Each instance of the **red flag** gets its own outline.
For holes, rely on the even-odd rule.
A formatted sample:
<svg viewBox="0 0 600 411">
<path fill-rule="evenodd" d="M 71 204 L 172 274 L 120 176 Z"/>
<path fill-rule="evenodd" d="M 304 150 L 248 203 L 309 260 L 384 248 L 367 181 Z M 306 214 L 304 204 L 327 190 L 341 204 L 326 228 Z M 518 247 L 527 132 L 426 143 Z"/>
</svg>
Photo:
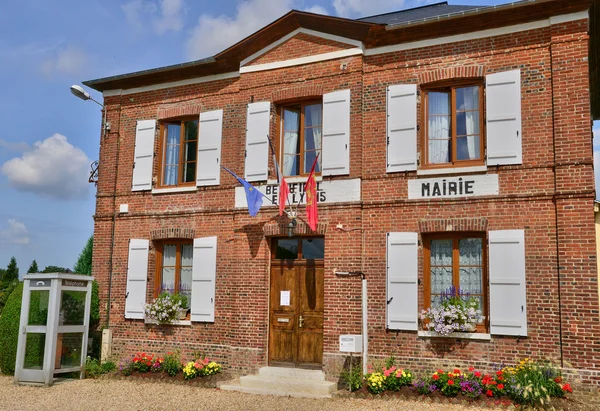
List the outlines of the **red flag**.
<svg viewBox="0 0 600 411">
<path fill-rule="evenodd" d="M 285 204 L 287 200 L 290 191 L 287 183 L 285 179 L 281 175 L 281 180 L 279 188 L 279 215 L 282 216 L 285 208 Z"/>
<path fill-rule="evenodd" d="M 305 187 L 306 199 L 307 222 L 312 231 L 316 231 L 318 216 L 316 196 L 316 183 L 314 173 L 315 165 L 317 164 L 318 154 L 314 161 Z"/>
</svg>

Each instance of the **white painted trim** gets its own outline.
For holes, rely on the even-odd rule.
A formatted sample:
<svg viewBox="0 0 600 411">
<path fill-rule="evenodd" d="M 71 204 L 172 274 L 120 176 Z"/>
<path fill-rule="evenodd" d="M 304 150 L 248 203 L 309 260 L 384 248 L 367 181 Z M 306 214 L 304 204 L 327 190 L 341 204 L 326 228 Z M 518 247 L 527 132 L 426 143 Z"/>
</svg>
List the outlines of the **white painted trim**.
<svg viewBox="0 0 600 411">
<path fill-rule="evenodd" d="M 368 56 L 420 48 L 458 42 L 498 36 L 547 27 L 553 24 L 575 21 L 588 18 L 587 12 L 580 12 L 557 16 L 547 19 L 522 24 L 503 27 L 450 36 L 430 39 L 406 43 L 379 47 L 365 50 L 364 55 Z M 399 26 L 398 29 L 405 26 Z"/>
<path fill-rule="evenodd" d="M 121 89 L 105 90 L 103 93 L 103 97 L 108 97 L 120 95 L 124 95 L 159 90 L 169 88 L 215 81 L 232 78 L 239 77 L 240 73 L 238 72 L 230 72 L 228 73 L 224 73 L 176 81 L 156 84 L 128 89 Z"/>
<path fill-rule="evenodd" d="M 429 169 L 421 169 L 417 170 L 417 175 L 437 175 L 456 174 L 460 174 L 478 172 L 483 172 L 487 171 L 487 166 L 474 166 L 470 167 L 457 167 L 451 168 Z"/>
<path fill-rule="evenodd" d="M 300 176 L 297 176 L 293 177 L 285 177 L 285 179 L 288 184 L 295 183 L 305 183 L 307 180 L 307 176 L 305 177 Z M 274 179 L 269 179 L 267 182 L 268 185 L 278 184 L 278 181 Z M 324 181 L 322 176 L 315 176 L 315 181 L 318 182 Z"/>
<path fill-rule="evenodd" d="M 192 186 L 188 187 L 176 187 L 170 188 L 152 189 L 151 193 L 154 194 L 167 194 L 172 193 L 189 192 L 193 192 L 197 191 L 197 186 Z"/>
<path fill-rule="evenodd" d="M 254 72 L 277 69 L 282 68 L 324 61 L 357 55 L 362 55 L 364 51 L 360 48 L 353 48 L 334 52 L 326 53 L 310 56 L 287 60 L 251 66 L 243 67 L 240 68 L 240 74 Z"/>
<path fill-rule="evenodd" d="M 339 36 L 320 32 L 304 28 L 299 28 L 288 34 L 241 61 L 240 64 L 240 68 L 276 47 L 282 44 L 290 39 L 300 33 L 322 38 L 329 40 L 352 45 L 363 50 L 363 45 L 361 41 L 354 40 Z"/>
<path fill-rule="evenodd" d="M 425 338 L 452 338 L 461 339 L 480 340 L 491 341 L 491 335 L 484 333 L 467 333 L 457 332 L 451 333 L 447 335 L 440 335 L 434 331 L 418 331 L 418 337 Z"/>
<path fill-rule="evenodd" d="M 183 326 L 191 326 L 192 322 L 189 320 L 176 320 L 168 324 L 164 324 L 164 325 Z M 158 321 L 151 319 L 149 319 L 145 318 L 144 320 L 145 324 L 152 324 L 159 325 Z"/>
</svg>

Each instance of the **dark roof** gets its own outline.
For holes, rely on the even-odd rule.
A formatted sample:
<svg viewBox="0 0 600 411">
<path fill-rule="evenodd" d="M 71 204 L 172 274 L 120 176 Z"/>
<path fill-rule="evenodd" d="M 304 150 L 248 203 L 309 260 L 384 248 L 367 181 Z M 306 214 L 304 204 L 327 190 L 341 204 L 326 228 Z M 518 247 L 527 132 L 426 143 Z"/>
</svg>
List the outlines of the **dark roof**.
<svg viewBox="0 0 600 411">
<path fill-rule="evenodd" d="M 393 12 L 361 18 L 356 20 L 365 22 L 388 25 L 396 25 L 420 20 L 427 19 L 449 14 L 466 12 L 475 9 L 484 7 L 486 6 L 475 6 L 453 5 L 449 5 L 447 1 L 442 2 L 420 7 Z"/>
</svg>

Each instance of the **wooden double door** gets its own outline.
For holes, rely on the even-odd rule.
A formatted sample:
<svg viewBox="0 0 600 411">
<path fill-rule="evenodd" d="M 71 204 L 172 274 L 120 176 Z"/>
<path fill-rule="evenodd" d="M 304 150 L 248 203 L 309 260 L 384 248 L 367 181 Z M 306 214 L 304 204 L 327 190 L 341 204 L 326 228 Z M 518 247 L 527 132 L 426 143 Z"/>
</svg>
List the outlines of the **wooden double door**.
<svg viewBox="0 0 600 411">
<path fill-rule="evenodd" d="M 273 240 L 273 254 L 270 279 L 270 308 L 269 365 L 304 367 L 309 368 L 321 368 L 323 356 L 324 269 L 323 259 L 324 251 L 324 238 L 289 238 Z"/>
</svg>

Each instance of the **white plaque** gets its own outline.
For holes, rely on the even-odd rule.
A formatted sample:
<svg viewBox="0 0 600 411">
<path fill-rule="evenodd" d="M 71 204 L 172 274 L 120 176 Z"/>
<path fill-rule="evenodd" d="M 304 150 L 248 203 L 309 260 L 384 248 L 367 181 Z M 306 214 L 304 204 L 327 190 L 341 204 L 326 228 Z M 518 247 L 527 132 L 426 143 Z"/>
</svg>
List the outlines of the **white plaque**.
<svg viewBox="0 0 600 411">
<path fill-rule="evenodd" d="M 281 291 L 280 294 L 280 306 L 290 306 L 290 291 Z"/>
<path fill-rule="evenodd" d="M 408 199 L 415 199 L 455 198 L 494 195 L 499 195 L 498 174 L 488 174 L 486 175 L 470 175 L 450 176 L 424 179 L 420 178 L 408 181 Z"/>
</svg>

